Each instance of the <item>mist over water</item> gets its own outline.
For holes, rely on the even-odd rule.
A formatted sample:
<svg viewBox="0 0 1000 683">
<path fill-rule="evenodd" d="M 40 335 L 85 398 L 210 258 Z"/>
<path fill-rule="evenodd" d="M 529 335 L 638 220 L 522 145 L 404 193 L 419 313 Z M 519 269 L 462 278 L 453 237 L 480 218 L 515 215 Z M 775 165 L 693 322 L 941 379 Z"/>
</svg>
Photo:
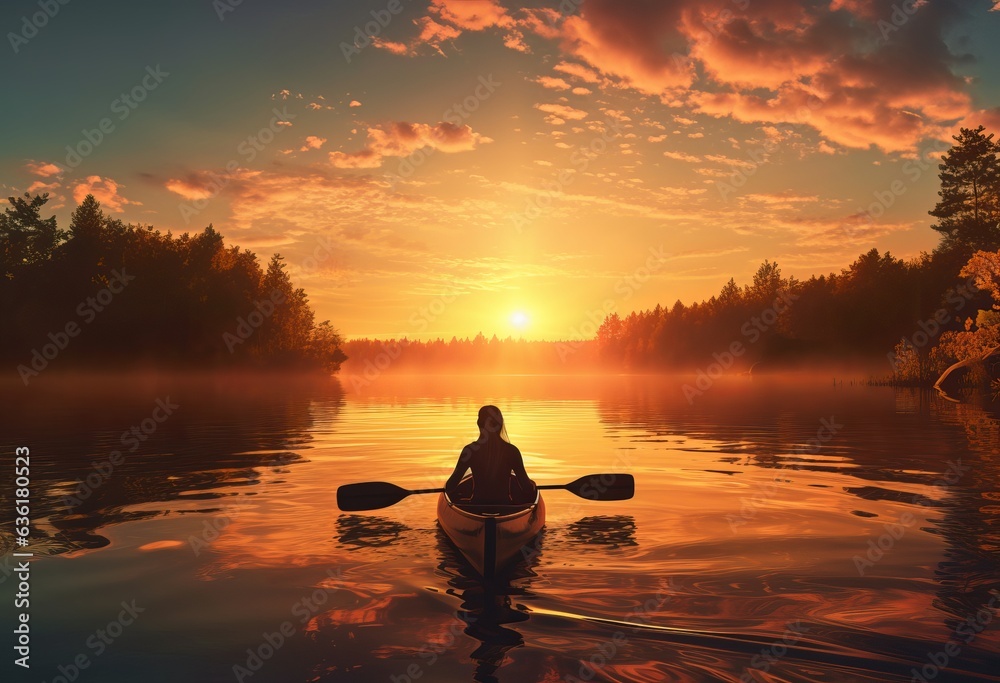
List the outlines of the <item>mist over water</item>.
<svg viewBox="0 0 1000 683">
<path fill-rule="evenodd" d="M 348 376 L 328 381 L 227 376 L 76 378 L 4 390 L 2 467 L 12 472 L 14 446 L 32 448 L 33 548 L 44 555 L 33 566 L 33 676 L 50 682 L 82 652 L 90 662 L 80 681 L 235 681 L 234 666 L 246 667 L 251 681 L 461 680 L 480 681 L 646 680 L 910 681 L 914 670 L 947 681 L 999 680 L 1000 631 L 991 589 L 1000 588 L 1000 427 L 992 404 L 954 403 L 928 392 L 833 382 L 833 375 L 720 378 L 692 399 L 682 388 L 692 377 L 612 376 L 386 376 L 354 390 Z M 495 592 L 486 591 L 436 527 L 433 495 L 412 496 L 394 507 L 367 513 L 340 513 L 333 502 L 337 485 L 378 479 L 412 489 L 442 486 L 463 445 L 476 437 L 475 412 L 487 402 L 499 406 L 531 476 L 540 484 L 561 484 L 594 472 L 632 472 L 637 496 L 621 503 L 591 502 L 560 491 L 546 492 L 547 524 L 536 549 Z M 145 611 L 100 653 L 87 642 L 132 600 Z M 153 418 L 159 401 L 175 406 L 161 422 Z M 4 513 L 4 544 L 10 536 L 11 515 Z"/>
</svg>

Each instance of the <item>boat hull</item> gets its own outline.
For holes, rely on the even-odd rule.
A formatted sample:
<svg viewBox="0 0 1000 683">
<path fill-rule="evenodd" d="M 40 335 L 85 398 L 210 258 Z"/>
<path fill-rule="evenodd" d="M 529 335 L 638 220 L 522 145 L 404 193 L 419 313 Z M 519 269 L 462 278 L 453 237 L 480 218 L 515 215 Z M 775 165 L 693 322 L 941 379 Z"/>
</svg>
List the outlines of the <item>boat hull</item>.
<svg viewBox="0 0 1000 683">
<path fill-rule="evenodd" d="M 437 512 L 438 520 L 445 533 L 482 577 L 491 578 L 518 560 L 531 556 L 535 551 L 534 540 L 545 524 L 545 504 L 538 492 L 533 503 L 520 506 L 507 506 L 490 508 L 491 512 L 482 512 L 483 507 L 457 504 L 445 493 L 439 495 Z M 478 507 L 480 511 L 473 511 Z"/>
</svg>

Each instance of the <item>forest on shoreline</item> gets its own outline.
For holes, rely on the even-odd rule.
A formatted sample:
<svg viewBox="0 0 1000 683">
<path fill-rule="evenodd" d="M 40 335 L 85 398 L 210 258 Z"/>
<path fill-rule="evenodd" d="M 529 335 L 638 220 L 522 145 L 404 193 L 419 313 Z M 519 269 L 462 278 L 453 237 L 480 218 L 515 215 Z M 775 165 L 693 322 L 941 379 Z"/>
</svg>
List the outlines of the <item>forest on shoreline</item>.
<svg viewBox="0 0 1000 683">
<path fill-rule="evenodd" d="M 403 339 L 352 339 L 344 345 L 350 360 L 344 370 L 367 377 L 389 370 L 410 372 L 431 371 L 581 372 L 598 370 L 612 372 L 704 371 L 717 365 L 727 372 L 805 369 L 831 364 L 881 368 L 873 376 L 899 384 L 931 384 L 950 364 L 981 355 L 1000 343 L 1000 145 L 981 127 L 962 130 L 939 164 L 940 200 L 928 213 L 938 220 L 930 226 L 942 236 L 935 251 L 905 261 L 872 248 L 839 273 L 813 276 L 803 281 L 783 276 L 779 265 L 766 260 L 746 285 L 729 280 L 715 297 L 687 305 L 680 301 L 646 310 L 607 314 L 592 339 L 539 342 L 493 337 L 422 341 Z"/>
<path fill-rule="evenodd" d="M 714 297 L 687 305 L 680 301 L 646 310 L 608 314 L 590 336 L 548 342 L 483 336 L 452 340 L 354 339 L 345 342 L 328 320 L 317 324 L 305 291 L 294 286 L 278 253 L 262 268 L 253 252 L 227 245 L 211 224 L 199 234 L 163 234 L 149 226 L 127 224 L 106 215 L 91 194 L 74 210 L 67 230 L 59 229 L 55 217 L 41 218 L 48 194 L 13 197 L 0 217 L 0 301 L 8 331 L 0 339 L 0 354 L 26 385 L 52 365 L 63 369 L 246 369 L 334 373 L 342 367 L 356 376 L 373 377 L 385 372 L 645 372 L 722 370 L 728 372 L 806 369 L 832 363 L 884 367 L 880 375 L 900 384 L 930 384 L 952 363 L 982 356 L 1000 343 L 1000 147 L 983 127 L 962 130 L 939 164 L 940 200 L 929 212 L 942 241 L 934 251 L 905 261 L 871 248 L 842 271 L 800 280 L 784 276 L 778 264 L 765 260 L 748 284 L 730 279 Z"/>
<path fill-rule="evenodd" d="M 58 370 L 201 369 L 270 369 L 336 372 L 345 358 L 341 337 L 328 321 L 317 323 L 304 290 L 293 285 L 281 256 L 275 253 L 264 270 L 252 251 L 224 244 L 223 238 L 211 225 L 196 235 L 162 233 L 149 226 L 127 225 L 106 215 L 93 195 L 87 195 L 73 212 L 67 231 L 58 227 L 55 217 L 41 218 L 48 195 L 26 195 L 12 198 L 0 219 L 0 310 L 4 311 L 5 334 L 0 337 L 0 355 L 26 386 L 51 367 Z"/>
</svg>

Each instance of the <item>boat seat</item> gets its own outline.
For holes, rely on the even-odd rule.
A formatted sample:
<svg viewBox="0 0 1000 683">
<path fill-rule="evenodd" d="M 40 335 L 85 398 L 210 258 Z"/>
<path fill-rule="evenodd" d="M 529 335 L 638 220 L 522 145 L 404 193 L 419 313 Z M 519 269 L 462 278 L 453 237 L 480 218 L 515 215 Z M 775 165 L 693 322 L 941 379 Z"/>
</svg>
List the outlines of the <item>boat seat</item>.
<svg viewBox="0 0 1000 683">
<path fill-rule="evenodd" d="M 514 496 L 522 498 L 521 502 L 513 503 L 474 504 L 470 502 L 472 497 L 474 484 L 471 474 L 464 477 L 456 488 L 456 496 L 450 499 L 457 507 L 471 513 L 483 515 L 505 515 L 512 514 L 530 507 L 535 503 L 534 499 L 529 501 L 523 500 L 526 496 L 518 496 L 519 488 L 513 474 L 509 476 Z"/>
<path fill-rule="evenodd" d="M 508 515 L 525 509 L 531 506 L 531 504 L 519 503 L 521 504 L 475 504 L 459 501 L 455 503 L 458 508 L 474 514 L 485 515 Z"/>
</svg>

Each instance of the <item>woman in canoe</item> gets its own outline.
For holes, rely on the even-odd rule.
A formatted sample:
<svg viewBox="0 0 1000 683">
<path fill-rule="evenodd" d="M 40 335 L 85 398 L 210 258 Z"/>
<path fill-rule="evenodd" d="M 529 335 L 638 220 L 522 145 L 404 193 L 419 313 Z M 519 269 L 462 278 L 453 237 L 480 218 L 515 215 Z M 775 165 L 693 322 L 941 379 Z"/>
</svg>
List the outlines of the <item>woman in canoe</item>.
<svg viewBox="0 0 1000 683">
<path fill-rule="evenodd" d="M 536 494 L 535 483 L 527 475 L 520 452 L 508 439 L 501 412 L 496 406 L 486 405 L 479 409 L 477 422 L 480 432 L 479 438 L 464 448 L 453 472 L 444 488 L 454 500 L 458 486 L 467 470 L 471 469 L 473 482 L 472 504 L 514 504 L 533 501 Z"/>
</svg>

